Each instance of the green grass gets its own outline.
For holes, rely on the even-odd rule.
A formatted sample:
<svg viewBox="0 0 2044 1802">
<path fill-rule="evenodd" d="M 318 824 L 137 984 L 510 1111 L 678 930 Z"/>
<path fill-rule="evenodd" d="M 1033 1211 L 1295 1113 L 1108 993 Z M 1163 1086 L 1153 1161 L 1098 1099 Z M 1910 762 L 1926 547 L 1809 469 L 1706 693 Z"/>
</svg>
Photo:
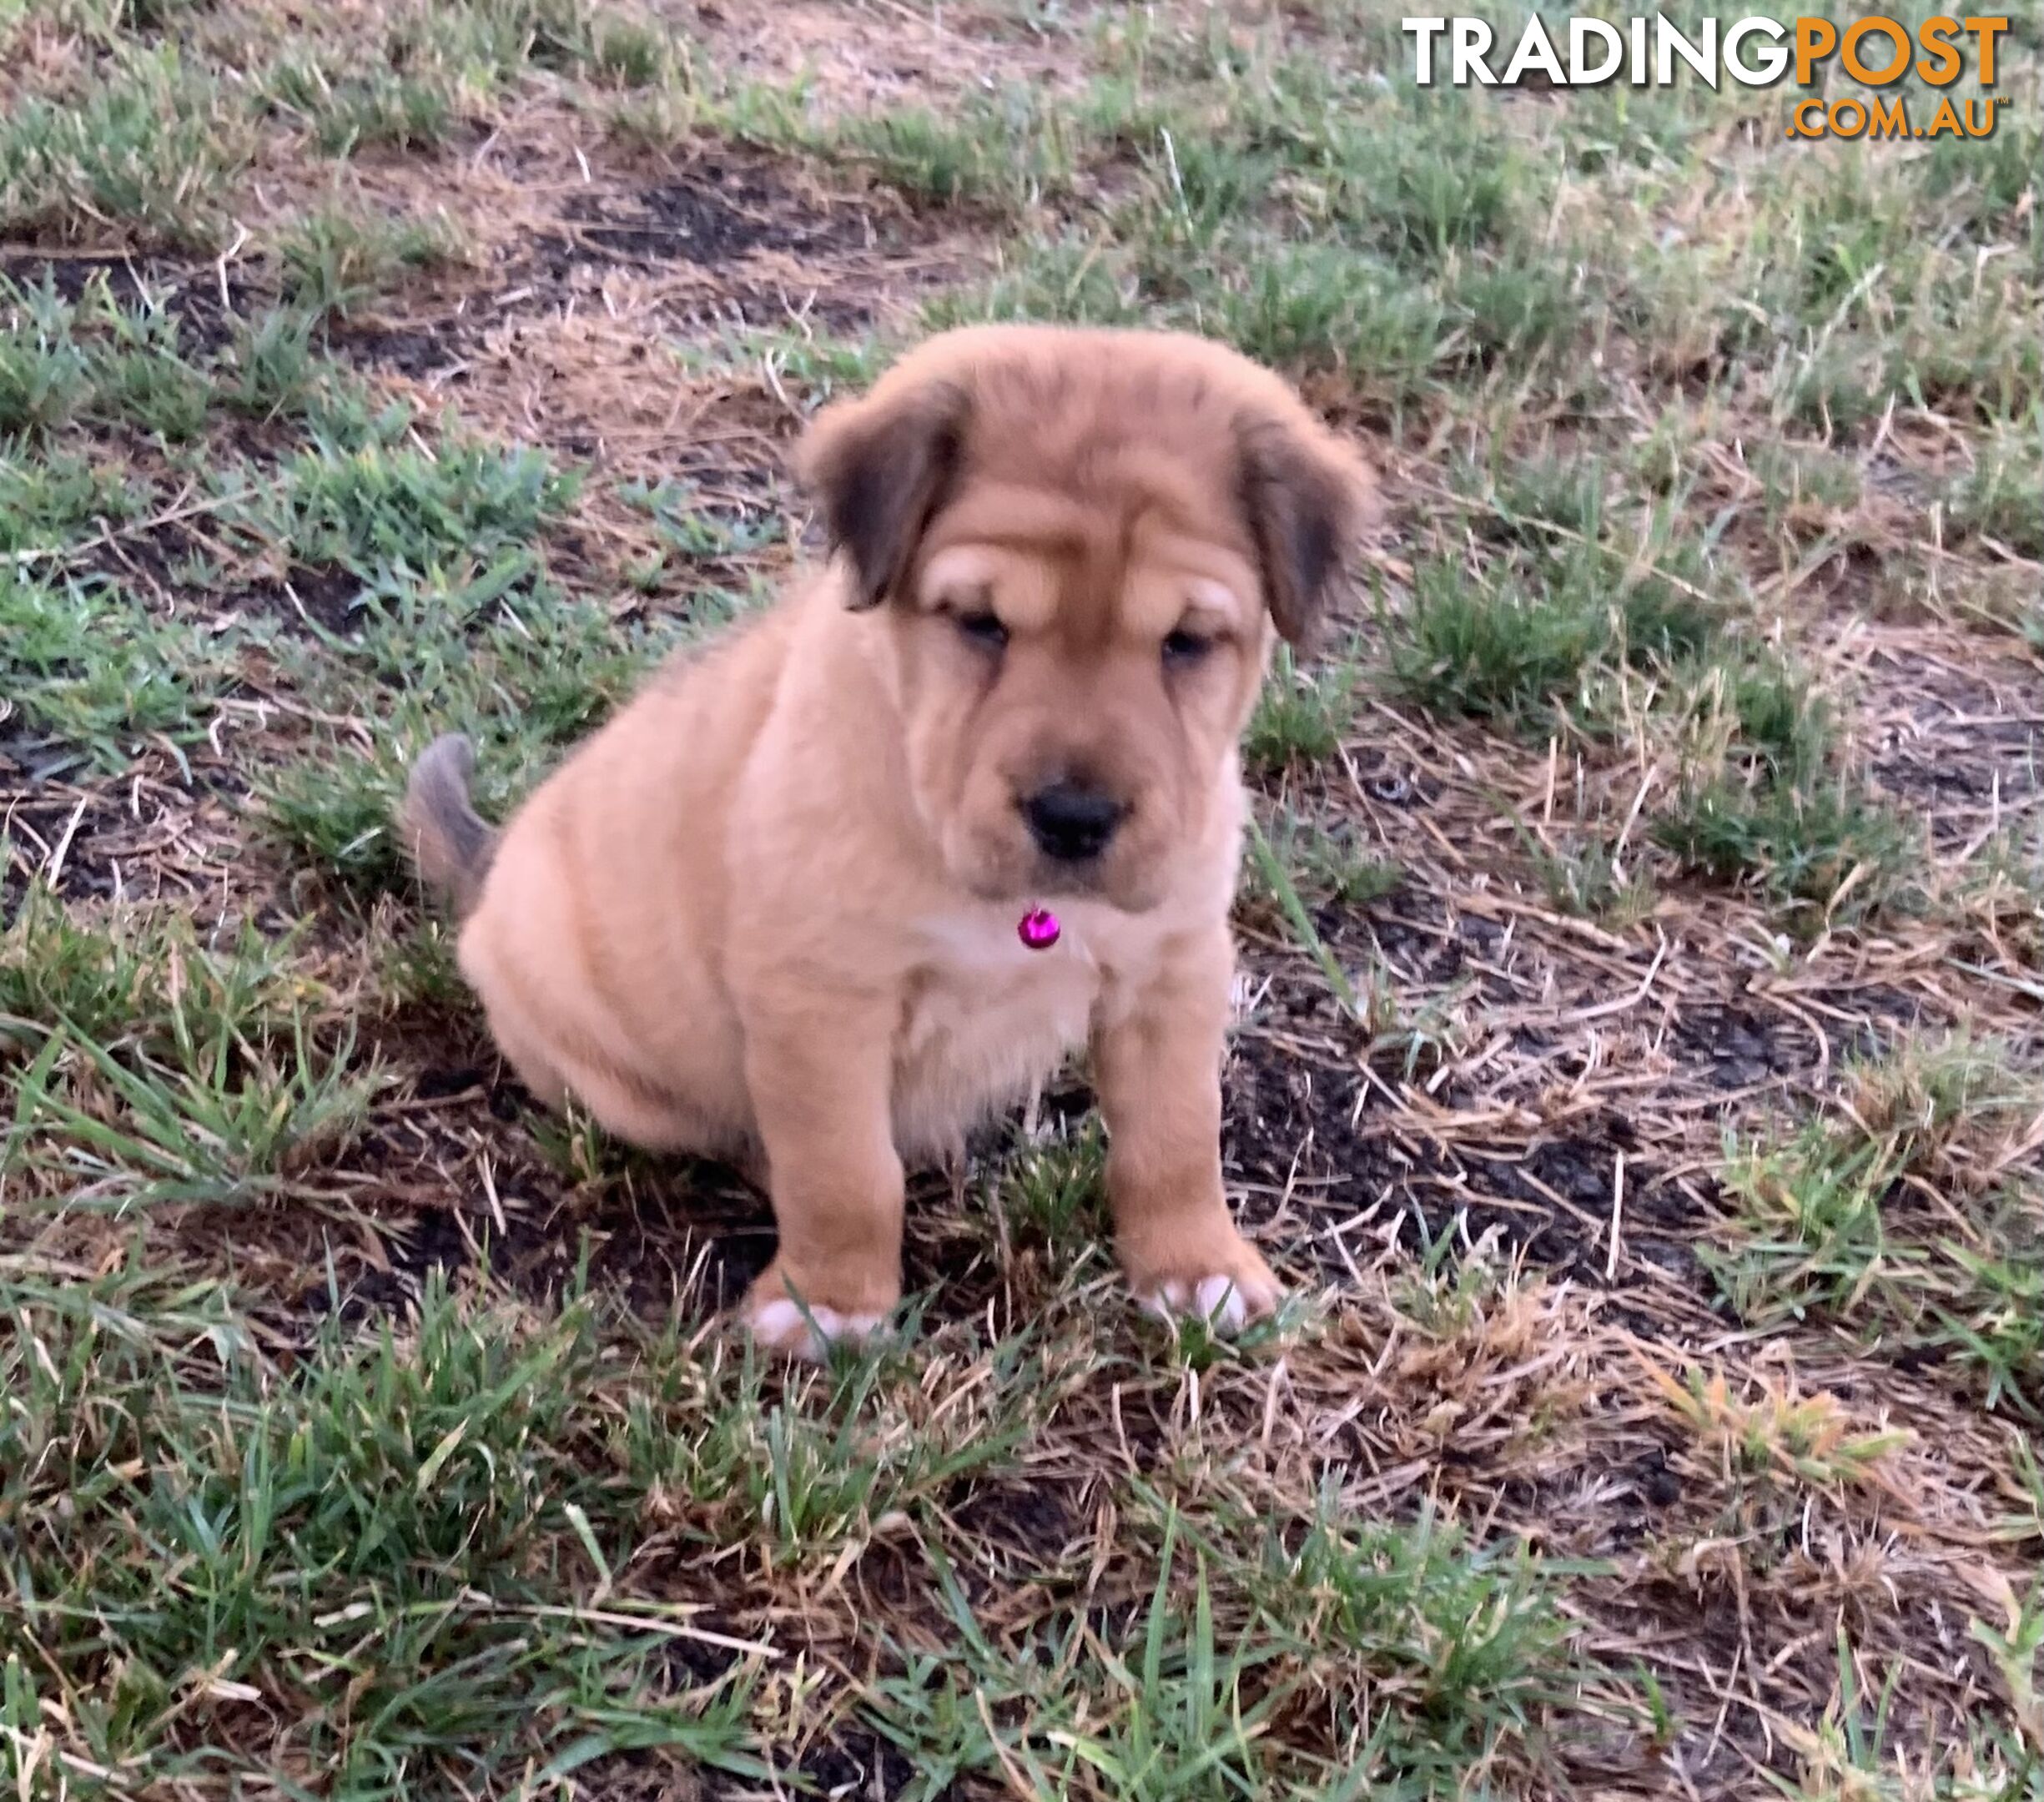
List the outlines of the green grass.
<svg viewBox="0 0 2044 1802">
<path fill-rule="evenodd" d="M 5 581 L 10 591 L 52 571 L 83 541 L 139 517 L 149 502 L 149 490 L 118 462 L 97 463 L 74 451 L 51 451 L 33 456 L 0 451 L 0 551 L 8 553 L 13 566 Z M 19 627 L 33 643 L 33 628 Z"/>
<path fill-rule="evenodd" d="M 31 730 L 89 750 L 103 768 L 123 766 L 140 740 L 163 735 L 187 741 L 203 731 L 216 699 L 231 679 L 232 651 L 195 624 L 164 622 L 130 605 L 111 586 L 99 580 L 45 580 L 0 566 L 0 672 L 11 702 Z"/>
<path fill-rule="evenodd" d="M 581 77 L 612 90 L 664 90 L 677 83 L 687 63 L 687 51 L 669 30 L 613 8 L 576 4 L 571 0 L 461 0 L 461 3 L 396 13 L 385 23 L 380 40 L 336 48 L 310 47 L 283 58 L 266 76 L 266 98 L 324 155 L 346 158 L 362 153 L 441 154 L 515 101 L 527 78 L 536 73 Z"/>
<path fill-rule="evenodd" d="M 202 437 L 214 395 L 209 373 L 180 353 L 180 328 L 174 315 L 147 305 L 130 310 L 110 307 L 105 311 L 108 340 L 95 357 L 93 412 L 107 425 L 131 424 L 167 444 L 190 444 Z"/>
<path fill-rule="evenodd" d="M 225 415 L 266 420 L 305 415 L 337 387 L 335 368 L 315 348 L 315 317 L 302 310 L 282 307 L 233 320 L 225 343 L 201 352 L 177 310 L 147 292 L 131 300 L 117 299 L 105 276 L 95 273 L 75 301 L 64 299 L 48 279 L 30 287 L 0 277 L 0 454 L 12 481 L 34 482 L 42 471 L 85 466 L 75 448 L 50 444 L 68 425 L 83 425 L 103 438 L 143 438 L 167 448 L 194 445 Z"/>
<path fill-rule="evenodd" d="M 455 571 L 486 570 L 536 543 L 545 526 L 560 517 L 574 499 L 579 477 L 557 471 L 546 453 L 530 447 L 504 448 L 461 435 L 450 423 L 434 445 L 423 440 L 408 410 L 396 405 L 371 417 L 338 417 L 279 469 L 269 490 L 238 510 L 241 525 L 297 566 L 342 567 L 371 584 L 413 584 Z"/>
<path fill-rule="evenodd" d="M 330 68 L 319 58 L 296 58 L 280 63 L 269 79 L 270 98 L 288 114 L 304 120 L 317 148 L 330 155 L 347 155 L 362 148 L 424 152 L 438 149 L 453 139 L 461 123 L 460 83 L 439 68 L 421 75 L 385 68 L 351 74 L 343 64 Z"/>
<path fill-rule="evenodd" d="M 63 1709 L 68 1752 L 143 1782 L 310 1766 L 351 1795 L 400 1797 L 573 1769 L 611 1752 L 672 1747 L 692 1763 L 757 1774 L 745 1719 L 758 1663 L 741 1657 L 722 1677 L 699 1680 L 666 1654 L 691 1638 L 687 1614 L 630 1598 L 587 1605 L 595 1527 L 613 1527 L 614 1464 L 636 1429 L 592 1402 L 657 1388 L 657 1376 L 614 1369 L 586 1303 L 550 1320 L 453 1297 L 430 1283 L 415 1331 L 360 1333 L 331 1322 L 281 1369 L 247 1333 L 234 1291 L 214 1281 L 172 1286 L 133 1261 L 86 1286 L 0 1278 L 0 1362 L 19 1407 L 0 1427 L 0 1513 L 18 1535 L 3 1594 L 15 1630 L 7 1699 L 18 1728 L 46 1704 Z M 250 1714 L 249 1698 L 298 1699 L 289 1709 Z M 678 1362 L 672 1341 L 647 1350 L 655 1371 Z"/>
<path fill-rule="evenodd" d="M 334 206 L 300 217 L 276 247 L 285 295 L 295 308 L 318 318 L 348 318 L 410 273 L 430 270 L 451 262 L 456 252 L 446 228 L 437 220 L 361 215 Z"/>
<path fill-rule="evenodd" d="M 1560 913 L 1622 926 L 1651 915 L 1659 895 L 1652 873 L 1641 871 L 1639 857 L 1623 859 L 1618 844 L 1590 831 L 1565 836 L 1556 844 L 1551 834 L 1535 833 L 1523 818 L 1508 808 L 1504 808 L 1549 904 Z"/>
<path fill-rule="evenodd" d="M 1277 648 L 1243 741 L 1242 754 L 1246 767 L 1252 772 L 1273 775 L 1296 763 L 1317 763 L 1334 757 L 1354 719 L 1358 700 L 1355 692 L 1360 675 L 1352 660 L 1337 654 L 1322 657 L 1303 667 L 1286 645 Z"/>
<path fill-rule="evenodd" d="M 0 305 L 6 308 L 4 335 L 0 335 L 0 432 L 27 435 L 44 434 L 68 421 L 89 385 L 87 355 L 74 336 L 75 310 L 59 295 L 48 279 L 40 288 L 25 289 L 10 281 L 0 287 Z"/>
<path fill-rule="evenodd" d="M 63 1178 L 67 1209 L 122 1212 L 164 1203 L 246 1206 L 288 1191 L 291 1174 L 314 1160 L 344 1152 L 365 1117 L 379 1073 L 355 1068 L 350 1036 L 323 1049 L 302 1016 L 273 1042 L 254 1045 L 214 1018 L 195 1019 L 196 1006 L 180 1000 L 171 1007 L 169 1049 L 125 1055 L 61 1029 L 53 1033 L 15 1085 L 15 1120 L 5 1149 L 25 1171 Z"/>
<path fill-rule="evenodd" d="M 2044 1288 L 2033 1267 L 2044 1231 L 2040 1195 L 2027 1169 L 2009 1169 L 2004 1154 L 2036 1115 L 2041 1091 L 2006 1046 L 1959 1037 L 1916 1044 L 1848 1071 L 1846 1103 L 1834 1118 L 1811 1118 L 1785 1139 L 1731 1145 L 1722 1183 L 1737 1206 L 1740 1237 L 1709 1258 L 1723 1296 L 1741 1317 L 1755 1323 L 1810 1316 L 1832 1319 L 1893 1350 L 1932 1347 L 1976 1376 L 1987 1404 L 2036 1419 L 2044 1402 Z M 1931 1203 L 1941 1195 L 1965 1203 L 1965 1218 Z"/>
<path fill-rule="evenodd" d="M 1083 1127 L 1025 1145 L 1004 1174 L 995 1202 L 1004 1231 L 1025 1245 L 1034 1244 L 1061 1261 L 1085 1257 L 1090 1243 L 1098 1241 L 1105 1225 L 1104 1199 L 1105 1141 L 1096 1121 L 1089 1120 Z"/>
<path fill-rule="evenodd" d="M 1480 719 L 1513 732 L 1547 734 L 1559 728 L 1609 737 L 1645 702 L 1624 699 L 1626 689 L 1645 692 L 1640 676 L 1660 680 L 1679 667 L 1732 654 L 1735 608 L 1714 594 L 1717 577 L 1709 555 L 1679 535 L 1675 516 L 1665 502 L 1644 509 L 1607 500 L 1607 472 L 1602 463 L 1541 456 L 1486 469 L 1470 465 L 1457 470 L 1464 532 L 1486 551 L 1481 560 L 1430 558 L 1417 565 L 1407 602 L 1388 620 L 1387 670 L 1394 692 L 1440 717 Z"/>
<path fill-rule="evenodd" d="M 1382 856 L 1361 828 L 1342 819 L 1330 824 L 1287 812 L 1278 815 L 1266 834 L 1270 854 L 1288 874 L 1296 893 L 1318 908 L 1360 908 L 1396 891 L 1405 874 L 1399 863 Z M 1259 859 L 1251 854 L 1245 861 L 1240 899 L 1249 906 L 1283 905 L 1283 898 L 1273 888 Z"/>
<path fill-rule="evenodd" d="M 2005 424 L 1978 446 L 1973 467 L 1954 485 L 1951 498 L 1952 519 L 1963 529 L 1997 541 L 2011 551 L 2035 560 L 2044 553 L 2044 402 L 2033 405 L 2027 424 Z"/>
<path fill-rule="evenodd" d="M 246 1041 L 289 1024 L 294 1007 L 307 998 L 305 979 L 293 972 L 289 942 L 266 940 L 245 922 L 226 943 L 204 943 L 188 916 L 163 910 L 115 910 L 99 919 L 78 918 L 43 884 L 31 883 L 3 939 L 8 954 L 0 969 L 0 1027 L 19 1041 L 38 1046 L 59 1025 L 88 1041 L 175 1049 L 179 1020 L 189 1037 L 194 1017 L 211 1019 L 215 1036 Z"/>
<path fill-rule="evenodd" d="M 968 93 L 961 103 L 939 111 L 918 105 L 828 115 L 818 113 L 801 85 L 785 90 L 740 82 L 715 96 L 702 122 L 717 126 L 743 141 L 782 152 L 799 152 L 865 172 L 921 204 L 938 207 L 965 204 L 1014 213 L 1032 198 L 1061 190 L 1074 174 L 1074 152 L 1083 128 L 1060 104 L 1047 103 L 1027 86 L 1009 85 L 994 93 Z"/>
<path fill-rule="evenodd" d="M 1725 883 L 1755 881 L 1763 891 L 1800 918 L 1814 907 L 1828 923 L 1843 909 L 1853 918 L 1895 899 L 1911 865 L 1911 838 L 1904 823 L 1881 803 L 1855 793 L 1844 778 L 1818 775 L 1800 786 L 1770 780 L 1714 779 L 1687 788 L 1652 824 L 1653 837 L 1686 868 Z"/>
<path fill-rule="evenodd" d="M 252 317 L 236 318 L 232 337 L 219 355 L 215 383 L 220 404 L 233 412 L 262 421 L 304 416 L 332 381 L 332 372 L 315 347 L 315 317 L 302 310 L 278 307 Z"/>
<path fill-rule="evenodd" d="M 1210 1537 L 1148 1484 L 1138 1483 L 1122 1505 L 1146 1521 L 1157 1544 L 1155 1584 L 1110 1645 L 1092 1634 L 1081 1614 L 1058 1607 L 1019 1635 L 983 1625 L 947 1569 L 938 1572 L 954 1650 L 946 1659 L 908 1652 L 904 1674 L 874 1684 L 869 1712 L 882 1732 L 919 1766 L 908 1795 L 934 1799 L 962 1776 L 1012 1774 L 1039 1794 L 1150 1799 L 1215 1799 L 1252 1794 L 1298 1798 L 1454 1794 L 1499 1751 L 1534 1734 L 1557 1686 L 1582 1675 L 1568 1655 L 1568 1629 L 1553 1608 L 1554 1575 L 1519 1549 L 1479 1546 L 1425 1513 L 1412 1524 L 1353 1526 L 1329 1488 L 1296 1536 L 1263 1532 L 1260 1549 L 1255 1516 L 1229 1518 L 1230 1538 Z M 1325 1723 L 1312 1752 L 1273 1744 L 1276 1723 L 1301 1711 Z M 1314 1655 L 1327 1645 L 1342 1648 L 1332 1664 Z M 1064 1670 L 1085 1673 L 1078 1684 L 1056 1679 Z"/>
<path fill-rule="evenodd" d="M 249 925 L 203 943 L 189 919 L 159 912 L 113 911 L 103 922 L 79 922 L 40 885 L 31 888 L 3 940 L 9 955 L 0 983 L 0 1041 L 18 1047 L 25 1060 L 11 1085 L 13 1120 L 3 1146 L 6 1166 L 30 1178 L 47 1177 L 64 1210 L 122 1212 L 168 1202 L 249 1205 L 287 1190 L 296 1171 L 345 1147 L 384 1080 L 372 1057 L 357 1057 L 353 1026 L 331 1023 L 331 997 L 290 969 L 290 944 L 268 942 Z"/>
<path fill-rule="evenodd" d="M 307 690 L 366 712 L 375 722 L 370 745 L 316 737 L 295 758 L 262 773 L 257 784 L 264 825 L 289 852 L 363 897 L 411 888 L 391 820 L 413 758 L 441 731 L 468 731 L 481 751 L 476 794 L 486 815 L 504 818 L 570 742 L 597 727 L 627 696 L 668 641 L 662 631 L 617 631 L 603 608 L 568 598 L 546 582 L 513 586 L 531 573 L 525 556 L 508 552 L 494 571 L 454 582 L 394 581 L 364 590 L 352 638 L 320 635 L 310 647 L 279 647 Z"/>
<path fill-rule="evenodd" d="M 249 138 L 239 98 L 207 68 L 185 60 L 172 44 L 148 48 L 120 47 L 103 73 L 61 100 L 32 96 L 12 108 L 0 128 L 0 229 L 11 234 L 72 239 L 98 237 L 108 226 L 141 246 L 207 250 L 219 248 L 228 229 L 229 184 L 247 154 Z"/>
</svg>

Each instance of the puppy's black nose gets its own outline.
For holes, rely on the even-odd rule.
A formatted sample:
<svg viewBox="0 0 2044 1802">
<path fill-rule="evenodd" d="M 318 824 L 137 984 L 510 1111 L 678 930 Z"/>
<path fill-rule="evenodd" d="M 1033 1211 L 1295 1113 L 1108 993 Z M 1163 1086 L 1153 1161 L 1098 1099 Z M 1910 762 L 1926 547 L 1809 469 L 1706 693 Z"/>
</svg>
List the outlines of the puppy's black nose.
<svg viewBox="0 0 2044 1802">
<path fill-rule="evenodd" d="M 1121 803 L 1095 788 L 1063 779 L 1042 788 L 1024 799 L 1020 807 L 1034 840 L 1047 856 L 1065 862 L 1081 862 L 1100 855 L 1127 811 Z"/>
</svg>

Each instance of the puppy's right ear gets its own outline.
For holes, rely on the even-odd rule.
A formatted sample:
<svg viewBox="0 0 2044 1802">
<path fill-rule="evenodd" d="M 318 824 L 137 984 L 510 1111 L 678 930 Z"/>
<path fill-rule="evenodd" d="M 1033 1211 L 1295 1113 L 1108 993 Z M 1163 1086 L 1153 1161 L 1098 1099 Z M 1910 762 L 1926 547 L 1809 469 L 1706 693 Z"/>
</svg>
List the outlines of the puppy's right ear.
<svg viewBox="0 0 2044 1802">
<path fill-rule="evenodd" d="M 894 592 L 906 576 L 918 542 L 956 478 L 969 407 L 965 393 L 953 384 L 934 381 L 895 393 L 883 387 L 865 398 L 839 402 L 824 409 L 813 420 L 797 451 L 798 476 L 820 506 L 831 550 L 845 552 L 853 572 L 852 607 L 869 609 Z"/>
</svg>

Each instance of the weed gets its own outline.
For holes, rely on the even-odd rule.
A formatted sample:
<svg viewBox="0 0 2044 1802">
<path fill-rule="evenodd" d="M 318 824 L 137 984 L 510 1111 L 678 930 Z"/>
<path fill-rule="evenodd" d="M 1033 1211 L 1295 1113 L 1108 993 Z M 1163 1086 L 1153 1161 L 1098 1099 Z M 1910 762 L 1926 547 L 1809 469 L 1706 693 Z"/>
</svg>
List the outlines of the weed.
<svg viewBox="0 0 2044 1802">
<path fill-rule="evenodd" d="M 1720 1285 L 1742 1318 L 1764 1318 L 1787 1312 L 1800 1316 L 1814 1307 L 1849 1314 L 1875 1284 L 1895 1281 L 1897 1271 L 1913 1254 L 1890 1251 L 1882 1203 L 1895 1175 L 1889 1153 L 1877 1140 L 1840 1144 L 1822 1125 L 1812 1123 L 1782 1147 L 1730 1146 L 1720 1180 L 1726 1191 L 1740 1203 L 1750 1239 L 1739 1248 L 1737 1262 L 1719 1266 Z"/>
<path fill-rule="evenodd" d="M 1648 1373 L 1673 1412 L 1694 1433 L 1703 1450 L 1723 1462 L 1731 1472 L 1790 1477 L 1802 1483 L 1824 1487 L 1868 1482 L 1890 1453 L 1911 1442 L 1915 1436 L 1904 1430 L 1860 1434 L 1852 1431 L 1849 1415 L 1834 1394 L 1800 1397 L 1777 1382 L 1751 1402 L 1734 1399 L 1723 1372 L 1687 1371 L 1681 1381 L 1651 1365 Z"/>
<path fill-rule="evenodd" d="M 1835 516 L 1854 507 L 1860 499 L 1861 484 L 1857 466 L 1839 455 L 1819 447 L 1780 443 L 1755 446 L 1749 458 L 1749 466 L 1760 483 L 1770 528 L 1820 529 L 1828 525 Z"/>
<path fill-rule="evenodd" d="M 645 667 L 646 647 L 614 636 L 601 609 L 560 604 L 541 590 L 513 603 L 504 596 L 505 575 L 525 568 L 514 561 L 492 582 L 487 575 L 456 589 L 399 585 L 388 602 L 372 594 L 360 644 L 320 655 L 312 664 L 312 685 L 349 687 L 365 664 L 388 689 L 387 715 L 366 756 L 357 743 L 315 742 L 298 759 L 265 773 L 258 785 L 266 826 L 292 851 L 365 894 L 409 886 L 391 823 L 412 755 L 441 730 L 467 730 L 483 753 L 476 793 L 483 812 L 500 817 L 538 779 L 561 746 L 594 728 L 628 692 Z"/>
</svg>

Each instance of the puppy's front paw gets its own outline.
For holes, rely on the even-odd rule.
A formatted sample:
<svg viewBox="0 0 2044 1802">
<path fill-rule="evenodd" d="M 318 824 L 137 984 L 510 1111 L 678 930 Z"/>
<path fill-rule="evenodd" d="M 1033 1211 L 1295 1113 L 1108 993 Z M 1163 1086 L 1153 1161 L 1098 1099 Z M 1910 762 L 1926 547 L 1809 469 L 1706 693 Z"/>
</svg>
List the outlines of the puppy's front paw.
<svg viewBox="0 0 2044 1802">
<path fill-rule="evenodd" d="M 1232 1245 L 1217 1248 L 1212 1257 L 1175 1260 L 1171 1270 L 1131 1275 L 1135 1298 L 1145 1311 L 1167 1321 L 1188 1316 L 1203 1319 L 1216 1331 L 1231 1334 L 1276 1311 L 1284 1288 L 1259 1254 L 1237 1235 Z"/>
<path fill-rule="evenodd" d="M 744 1323 L 756 1341 L 771 1350 L 811 1362 L 824 1362 L 833 1344 L 861 1344 L 884 1332 L 892 1311 L 886 1307 L 858 1308 L 797 1300 L 786 1278 L 772 1268 L 755 1282 L 743 1309 Z"/>
<path fill-rule="evenodd" d="M 818 1362 L 826 1360 L 830 1346 L 838 1343 L 860 1344 L 881 1332 L 888 1316 L 879 1313 L 844 1313 L 823 1306 L 812 1306 L 806 1312 L 794 1301 L 783 1296 L 768 1299 L 748 1309 L 746 1322 L 753 1337 L 763 1346 L 791 1357 Z"/>
</svg>

